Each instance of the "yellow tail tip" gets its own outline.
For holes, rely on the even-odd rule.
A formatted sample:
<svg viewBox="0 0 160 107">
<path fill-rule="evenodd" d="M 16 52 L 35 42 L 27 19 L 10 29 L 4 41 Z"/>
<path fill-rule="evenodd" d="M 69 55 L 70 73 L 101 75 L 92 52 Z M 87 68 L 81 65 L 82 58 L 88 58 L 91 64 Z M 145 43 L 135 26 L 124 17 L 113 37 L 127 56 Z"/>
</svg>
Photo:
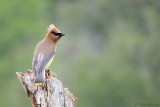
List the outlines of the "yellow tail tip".
<svg viewBox="0 0 160 107">
<path fill-rule="evenodd" d="M 37 86 L 42 85 L 42 83 L 36 83 L 33 85 Z"/>
</svg>

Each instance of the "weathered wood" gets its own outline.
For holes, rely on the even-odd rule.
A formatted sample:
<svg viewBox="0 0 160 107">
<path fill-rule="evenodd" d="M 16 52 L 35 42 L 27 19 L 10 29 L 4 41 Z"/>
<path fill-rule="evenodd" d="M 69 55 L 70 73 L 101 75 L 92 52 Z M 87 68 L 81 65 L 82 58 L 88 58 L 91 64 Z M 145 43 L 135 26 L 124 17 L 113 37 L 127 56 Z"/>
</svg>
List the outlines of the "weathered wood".
<svg viewBox="0 0 160 107">
<path fill-rule="evenodd" d="M 28 96 L 29 97 L 31 98 L 32 102 L 32 107 L 73 107 L 75 106 L 76 98 L 73 94 L 69 92 L 68 88 L 63 88 L 63 86 L 61 82 L 57 79 L 54 73 L 50 72 L 50 70 L 46 70 L 46 79 L 43 83 L 43 85 L 34 86 L 34 72 L 33 74 L 32 70 L 29 70 L 25 73 L 18 72 L 16 73 L 24 89 Z"/>
</svg>

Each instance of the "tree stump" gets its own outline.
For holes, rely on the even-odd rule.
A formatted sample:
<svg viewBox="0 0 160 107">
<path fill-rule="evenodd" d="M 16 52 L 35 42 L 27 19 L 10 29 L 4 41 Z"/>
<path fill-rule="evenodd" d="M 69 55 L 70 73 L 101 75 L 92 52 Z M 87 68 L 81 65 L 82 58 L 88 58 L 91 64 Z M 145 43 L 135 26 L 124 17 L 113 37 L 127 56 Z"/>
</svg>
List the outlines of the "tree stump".
<svg viewBox="0 0 160 107">
<path fill-rule="evenodd" d="M 68 88 L 63 88 L 63 86 L 61 82 L 57 79 L 54 73 L 49 70 L 46 70 L 46 79 L 43 83 L 43 85 L 34 86 L 34 74 L 32 70 L 28 70 L 26 73 L 16 72 L 17 75 L 24 89 L 28 96 L 29 97 L 31 98 L 32 102 L 32 107 L 73 107 L 75 106 L 76 98 L 73 94 L 69 92 Z"/>
</svg>

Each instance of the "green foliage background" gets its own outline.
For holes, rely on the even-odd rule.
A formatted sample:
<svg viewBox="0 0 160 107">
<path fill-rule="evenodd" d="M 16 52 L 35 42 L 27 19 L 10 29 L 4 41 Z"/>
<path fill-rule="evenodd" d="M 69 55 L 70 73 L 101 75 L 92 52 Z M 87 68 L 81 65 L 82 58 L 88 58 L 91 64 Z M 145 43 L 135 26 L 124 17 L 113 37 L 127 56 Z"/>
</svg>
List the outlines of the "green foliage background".
<svg viewBox="0 0 160 107">
<path fill-rule="evenodd" d="M 128 107 L 143 106 L 140 104 L 157 104 L 160 106 L 160 59 L 160 12 L 160 0 L 56 0 L 11 0 L 13 1 L 5 0 L 1 0 L 0 3 L 0 107 L 31 107 L 30 101 L 27 97 L 16 76 L 16 72 L 23 72 L 31 68 L 31 65 L 34 49 L 37 43 L 45 36 L 48 25 L 52 23 L 56 25 L 62 32 L 66 33 L 66 36 L 62 38 L 59 42 L 56 55 L 51 67 L 57 74 L 59 79 L 63 82 L 64 86 L 70 88 L 68 89 L 78 97 L 78 101 L 75 107 Z"/>
</svg>

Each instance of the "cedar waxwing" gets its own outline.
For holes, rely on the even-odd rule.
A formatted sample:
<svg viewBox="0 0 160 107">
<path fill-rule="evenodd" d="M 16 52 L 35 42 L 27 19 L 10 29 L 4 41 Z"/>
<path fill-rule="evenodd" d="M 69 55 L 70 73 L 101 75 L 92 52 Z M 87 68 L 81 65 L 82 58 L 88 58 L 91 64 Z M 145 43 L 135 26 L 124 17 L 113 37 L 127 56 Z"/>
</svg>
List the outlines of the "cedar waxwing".
<svg viewBox="0 0 160 107">
<path fill-rule="evenodd" d="M 54 57 L 56 50 L 56 46 L 58 41 L 61 37 L 65 35 L 66 34 L 61 33 L 59 29 L 57 28 L 52 24 L 50 25 L 49 25 L 47 34 L 46 35 L 44 39 L 38 43 L 35 49 L 34 55 L 32 63 L 32 68 L 34 72 L 35 76 L 35 85 L 42 84 L 42 83 L 45 79 L 45 71 L 50 65 Z"/>
</svg>

